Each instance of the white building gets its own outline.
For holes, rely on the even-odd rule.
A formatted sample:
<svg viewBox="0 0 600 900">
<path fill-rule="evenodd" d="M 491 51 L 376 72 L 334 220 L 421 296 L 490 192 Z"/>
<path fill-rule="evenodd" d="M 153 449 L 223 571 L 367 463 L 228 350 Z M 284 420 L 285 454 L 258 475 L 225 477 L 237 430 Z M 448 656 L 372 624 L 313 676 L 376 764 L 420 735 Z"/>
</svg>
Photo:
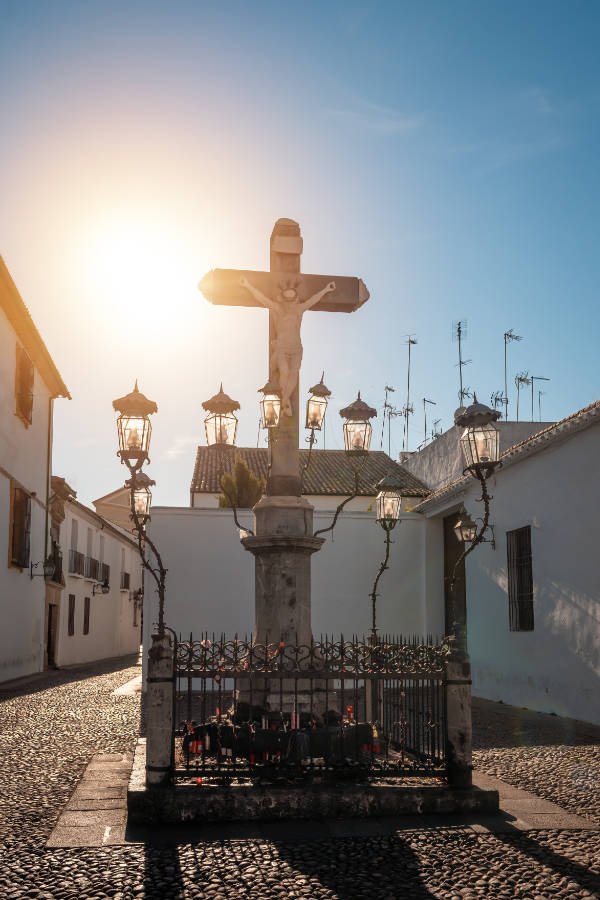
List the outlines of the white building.
<svg viewBox="0 0 600 900">
<path fill-rule="evenodd" d="M 51 550 L 48 517 L 52 452 L 53 403 L 56 397 L 70 397 L 69 393 L 4 263 L 0 257 L 0 610 L 3 625 L 0 631 L 0 682 L 43 670 L 45 662 L 45 651 L 53 625 L 52 611 L 59 586 L 45 580 L 43 565 Z"/>
<path fill-rule="evenodd" d="M 501 467 L 490 481 L 491 516 L 496 544 L 480 544 L 466 559 L 466 603 L 469 652 L 473 670 L 473 690 L 476 695 L 525 707 L 600 723 L 600 567 L 598 563 L 600 488 L 600 401 L 552 425 L 535 425 L 537 432 L 503 450 Z M 453 527 L 463 506 L 473 519 L 481 515 L 479 483 L 469 476 L 456 478 L 452 463 L 459 456 L 458 440 L 462 429 L 454 428 L 444 436 L 448 446 L 436 442 L 424 452 L 412 456 L 405 464 L 417 477 L 426 478 L 430 472 L 442 473 L 445 459 L 452 477 L 437 479 L 437 489 L 416 508 L 439 534 L 426 556 L 426 565 L 450 573 L 457 551 Z M 451 611 L 446 607 L 446 620 L 451 619 Z"/>
<path fill-rule="evenodd" d="M 62 549 L 64 586 L 59 606 L 52 661 L 59 667 L 126 655 L 138 651 L 140 645 L 142 600 L 142 576 L 137 544 L 129 533 L 111 523 L 75 499 L 75 495 L 63 479 L 53 478 L 54 500 L 52 505 L 53 537 Z M 55 499 L 62 494 L 62 503 Z"/>
<path fill-rule="evenodd" d="M 239 530 L 235 527 L 231 509 L 218 509 L 218 460 L 211 448 L 198 447 L 192 484 L 190 508 L 153 507 L 149 533 L 158 546 L 167 569 L 165 619 L 168 625 L 181 634 L 201 631 L 251 634 L 254 624 L 254 558 L 241 546 Z M 361 474 L 360 493 L 346 508 L 320 551 L 312 556 L 312 633 L 367 633 L 371 625 L 370 592 L 385 551 L 384 532 L 375 522 L 373 507 L 377 481 L 392 471 L 401 478 L 409 502 L 418 502 L 428 493 L 423 485 L 382 452 L 372 452 Z M 422 535 L 428 527 L 422 515 L 406 513 L 406 518 L 392 536 L 390 571 L 384 575 L 377 613 L 380 630 L 420 634 L 432 630 L 422 598 L 431 589 L 439 590 L 419 563 L 423 552 Z M 315 507 L 314 530 L 328 527 L 338 504 L 353 491 L 354 475 L 343 451 L 314 450 L 304 479 L 306 499 Z M 236 448 L 235 455 L 239 455 L 259 477 L 267 476 L 268 449 Z M 150 630 L 157 617 L 156 596 L 147 589 L 144 622 L 144 643 L 147 647 Z M 242 526 L 252 528 L 252 512 L 244 509 L 237 514 Z M 235 453 L 231 451 L 224 468 L 230 471 Z M 306 462 L 307 451 L 301 450 L 301 463 Z M 418 602 L 405 602 L 407 598 L 418 598 Z"/>
</svg>

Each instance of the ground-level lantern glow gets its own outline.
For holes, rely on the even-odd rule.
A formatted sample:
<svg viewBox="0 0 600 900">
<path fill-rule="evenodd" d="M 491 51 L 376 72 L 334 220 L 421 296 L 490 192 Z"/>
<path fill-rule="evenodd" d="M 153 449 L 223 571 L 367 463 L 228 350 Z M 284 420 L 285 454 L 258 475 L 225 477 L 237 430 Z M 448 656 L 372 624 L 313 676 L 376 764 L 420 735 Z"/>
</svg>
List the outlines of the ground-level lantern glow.
<svg viewBox="0 0 600 900">
<path fill-rule="evenodd" d="M 233 412 L 240 409 L 240 404 L 224 392 L 222 382 L 219 392 L 201 405 L 208 414 L 204 421 L 207 444 L 209 446 L 235 446 L 238 420 Z"/>
<path fill-rule="evenodd" d="M 350 454 L 365 454 L 369 452 L 372 434 L 372 427 L 369 420 L 377 415 L 377 411 L 362 400 L 359 392 L 356 400 L 351 404 L 340 411 L 340 415 L 346 420 L 343 425 L 345 451 Z"/>
</svg>

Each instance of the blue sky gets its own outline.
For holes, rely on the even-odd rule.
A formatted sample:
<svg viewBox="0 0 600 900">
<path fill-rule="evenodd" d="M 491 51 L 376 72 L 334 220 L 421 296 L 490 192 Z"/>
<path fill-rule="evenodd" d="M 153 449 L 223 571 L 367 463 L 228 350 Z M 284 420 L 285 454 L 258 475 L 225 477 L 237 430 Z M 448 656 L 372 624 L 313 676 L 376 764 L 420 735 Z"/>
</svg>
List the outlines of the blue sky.
<svg viewBox="0 0 600 900">
<path fill-rule="evenodd" d="M 415 334 L 410 449 L 423 439 L 422 397 L 436 401 L 429 414 L 447 429 L 457 402 L 456 344 L 451 341 L 452 321 L 467 318 L 465 382 L 485 401 L 503 386 L 503 332 L 512 327 L 524 340 L 509 347 L 509 417 L 515 416 L 514 374 L 523 370 L 550 378 L 541 403 L 544 420 L 560 418 L 598 398 L 598 244 L 600 101 L 600 8 L 593 2 L 307 3 L 0 2 L 0 109 L 4 126 L 0 152 L 0 250 L 74 397 L 56 404 L 55 471 L 68 479 L 86 502 L 122 484 L 110 401 L 128 391 L 137 376 L 144 391 L 158 402 L 151 467 L 158 503 L 186 504 L 196 444 L 203 439 L 201 404 L 220 383 L 241 402 L 239 443 L 254 446 L 257 438 L 257 390 L 266 377 L 266 316 L 263 311 L 212 309 L 196 290 L 196 282 L 213 266 L 263 269 L 268 263 L 268 238 L 275 218 L 291 216 L 303 227 L 303 271 L 362 276 L 372 300 L 353 316 L 309 313 L 305 318 L 302 392 L 324 372 L 332 393 L 326 446 L 341 446 L 340 409 L 361 391 L 370 404 L 381 407 L 385 383 L 395 386 L 394 403 L 405 403 L 406 334 Z M 392 421 L 392 453 L 402 446 L 402 419 Z"/>
</svg>

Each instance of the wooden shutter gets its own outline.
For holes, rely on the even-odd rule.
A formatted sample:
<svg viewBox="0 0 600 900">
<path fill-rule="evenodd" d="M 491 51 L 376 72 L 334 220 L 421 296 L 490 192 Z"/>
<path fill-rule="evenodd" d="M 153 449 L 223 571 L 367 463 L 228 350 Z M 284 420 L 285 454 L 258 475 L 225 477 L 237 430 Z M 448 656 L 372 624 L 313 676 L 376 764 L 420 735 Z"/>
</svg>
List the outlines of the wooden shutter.
<svg viewBox="0 0 600 900">
<path fill-rule="evenodd" d="M 84 611 L 83 630 L 83 634 L 85 635 L 89 634 L 90 618 L 90 597 L 84 597 Z"/>
<path fill-rule="evenodd" d="M 511 631 L 530 631 L 534 629 L 533 589 L 531 539 L 531 527 L 527 526 L 507 532 L 508 591 L 509 595 L 509 619 Z"/>
<path fill-rule="evenodd" d="M 14 487 L 12 501 L 11 542 L 11 563 L 26 569 L 30 562 L 30 540 L 31 518 L 31 499 L 27 492 L 18 487 Z"/>
<path fill-rule="evenodd" d="M 34 367 L 28 355 L 22 346 L 17 345 L 15 387 L 16 413 L 25 423 L 31 424 L 32 420 L 33 404 Z"/>
<path fill-rule="evenodd" d="M 74 636 L 75 630 L 75 595 L 69 594 L 68 621 L 68 636 Z"/>
</svg>

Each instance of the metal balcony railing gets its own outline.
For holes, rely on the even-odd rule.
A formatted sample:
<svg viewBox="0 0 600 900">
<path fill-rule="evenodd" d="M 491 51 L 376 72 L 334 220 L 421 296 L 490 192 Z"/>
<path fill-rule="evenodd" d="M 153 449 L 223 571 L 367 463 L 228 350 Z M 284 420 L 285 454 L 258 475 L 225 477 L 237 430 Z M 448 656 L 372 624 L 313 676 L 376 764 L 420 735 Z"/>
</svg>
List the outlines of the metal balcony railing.
<svg viewBox="0 0 600 900">
<path fill-rule="evenodd" d="M 99 563 L 99 567 L 98 580 L 104 583 L 110 583 L 110 567 L 108 564 L 101 562 L 103 563 Z"/>
<path fill-rule="evenodd" d="M 99 580 L 99 573 L 100 565 L 97 559 L 89 556 L 85 557 L 84 574 L 86 578 L 97 581 Z"/>
<path fill-rule="evenodd" d="M 130 573 L 126 572 L 121 572 L 121 579 L 120 586 L 122 590 L 129 590 L 130 586 Z"/>
<path fill-rule="evenodd" d="M 84 575 L 85 567 L 85 555 L 72 548 L 69 552 L 69 573 L 71 574 Z"/>
</svg>

